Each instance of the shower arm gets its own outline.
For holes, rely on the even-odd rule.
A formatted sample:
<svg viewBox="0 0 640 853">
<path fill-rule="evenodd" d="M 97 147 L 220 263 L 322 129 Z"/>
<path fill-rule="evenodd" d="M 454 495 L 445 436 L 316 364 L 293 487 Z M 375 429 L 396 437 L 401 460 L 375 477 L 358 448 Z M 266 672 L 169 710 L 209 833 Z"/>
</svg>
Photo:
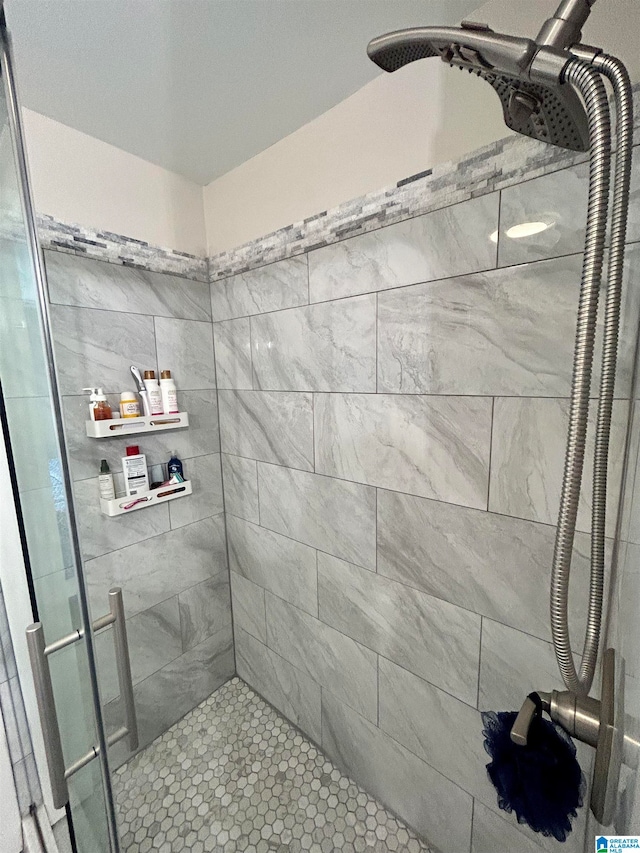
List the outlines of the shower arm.
<svg viewBox="0 0 640 853">
<path fill-rule="evenodd" d="M 565 50 L 581 41 L 581 30 L 588 17 L 596 0 L 562 0 L 553 17 L 549 18 L 543 25 L 536 38 L 536 43 L 541 46 L 545 46 Z"/>
</svg>

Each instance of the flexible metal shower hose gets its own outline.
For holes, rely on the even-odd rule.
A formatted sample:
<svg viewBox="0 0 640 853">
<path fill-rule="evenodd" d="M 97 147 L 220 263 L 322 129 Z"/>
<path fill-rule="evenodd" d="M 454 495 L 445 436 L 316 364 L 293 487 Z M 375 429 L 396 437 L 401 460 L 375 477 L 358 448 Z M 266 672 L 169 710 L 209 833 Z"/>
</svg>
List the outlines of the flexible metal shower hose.
<svg viewBox="0 0 640 853">
<path fill-rule="evenodd" d="M 592 65 L 576 60 L 569 62 L 565 70 L 565 79 L 583 96 L 588 114 L 591 147 L 588 211 L 584 257 L 574 356 L 568 435 L 552 572 L 550 606 L 552 636 L 557 662 L 567 689 L 586 696 L 592 685 L 598 654 L 604 586 L 604 556 L 609 441 L 616 366 L 625 236 L 628 204 L 633 123 L 631 90 L 626 69 L 617 59 L 599 55 Z M 608 272 L 599 401 L 595 440 L 591 542 L 591 569 L 587 628 L 579 675 L 573 661 L 568 626 L 568 598 L 571 561 L 584 461 L 594 346 L 606 231 L 610 177 L 611 133 L 607 97 L 600 73 L 611 79 L 615 95 L 618 143 L 616 157 L 610 256 Z"/>
</svg>

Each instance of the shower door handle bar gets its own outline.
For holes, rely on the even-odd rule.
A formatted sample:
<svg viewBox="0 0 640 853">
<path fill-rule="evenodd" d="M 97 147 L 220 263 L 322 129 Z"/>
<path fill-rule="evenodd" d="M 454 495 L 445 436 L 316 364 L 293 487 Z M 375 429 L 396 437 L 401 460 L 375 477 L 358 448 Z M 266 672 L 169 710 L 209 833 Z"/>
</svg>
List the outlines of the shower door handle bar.
<svg viewBox="0 0 640 853">
<path fill-rule="evenodd" d="M 36 695 L 54 806 L 61 809 L 69 800 L 67 779 L 100 755 L 100 746 L 96 745 L 66 768 L 63 753 L 50 669 L 48 657 L 56 652 L 82 639 L 84 630 L 77 630 L 45 646 L 43 625 L 39 622 L 31 625 L 25 630 Z M 92 622 L 95 632 L 113 624 L 115 654 L 120 694 L 124 710 L 125 724 L 110 735 L 107 740 L 109 747 L 127 736 L 131 752 L 138 748 L 138 734 L 122 592 L 121 588 L 113 588 L 108 593 L 110 611 Z"/>
</svg>

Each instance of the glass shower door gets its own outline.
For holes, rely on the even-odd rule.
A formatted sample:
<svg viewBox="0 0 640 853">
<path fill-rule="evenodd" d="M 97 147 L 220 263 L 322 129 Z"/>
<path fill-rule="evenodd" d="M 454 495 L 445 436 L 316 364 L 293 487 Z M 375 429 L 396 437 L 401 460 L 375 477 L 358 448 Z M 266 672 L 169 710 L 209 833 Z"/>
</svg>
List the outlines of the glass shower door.
<svg viewBox="0 0 640 853">
<path fill-rule="evenodd" d="M 0 8 L 0 404 L 4 437 L 14 472 L 13 490 L 23 529 L 23 548 L 33 595 L 34 617 L 42 624 L 46 645 L 77 631 L 80 639 L 48 656 L 54 707 L 57 712 L 63 763 L 67 768 L 97 745 L 97 756 L 59 785 L 68 796 L 78 851 L 85 853 L 117 852 L 118 846 L 93 652 L 93 642 L 82 576 L 57 387 L 48 328 L 46 300 L 43 296 L 43 269 L 38 249 L 33 211 L 30 200 L 6 32 Z"/>
</svg>

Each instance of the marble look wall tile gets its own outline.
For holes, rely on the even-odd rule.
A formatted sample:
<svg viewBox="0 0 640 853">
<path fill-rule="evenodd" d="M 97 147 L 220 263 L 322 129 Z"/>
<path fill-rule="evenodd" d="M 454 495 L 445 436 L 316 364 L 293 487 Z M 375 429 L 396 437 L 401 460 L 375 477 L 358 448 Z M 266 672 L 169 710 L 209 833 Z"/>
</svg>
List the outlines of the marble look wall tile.
<svg viewBox="0 0 640 853">
<path fill-rule="evenodd" d="M 172 529 L 186 525 L 210 516 L 217 515 L 224 511 L 220 453 L 182 460 L 185 476 L 192 484 L 193 493 L 181 500 L 174 501 L 167 505 L 170 513 L 170 521 Z"/>
<path fill-rule="evenodd" d="M 0 683 L 8 680 L 17 674 L 16 664 L 4 598 L 0 587 Z"/>
<path fill-rule="evenodd" d="M 137 684 L 181 655 L 183 651 L 180 627 L 179 602 L 177 595 L 127 619 L 126 623 L 133 682 Z M 97 635 L 95 640 L 98 673 L 103 705 L 119 696 L 119 689 L 112 628 L 108 628 Z"/>
<path fill-rule="evenodd" d="M 378 573 L 546 640 L 549 636 L 548 592 L 556 530 L 550 526 L 388 491 L 378 490 Z M 590 537 L 586 534 L 577 534 L 574 549 L 570 619 L 572 635 L 581 641 L 585 628 L 590 558 Z"/>
<path fill-rule="evenodd" d="M 30 808 L 35 799 L 36 804 L 41 803 L 42 799 L 38 775 L 38 771 L 33 753 L 29 753 L 25 758 L 15 764 L 12 768 L 14 777 L 16 793 L 21 816 L 26 819 L 30 813 Z"/>
<path fill-rule="evenodd" d="M 375 490 L 366 486 L 260 463 L 258 467 L 261 525 L 307 544 L 369 568 L 375 568 L 376 553 L 375 536 Z"/>
<path fill-rule="evenodd" d="M 500 850 L 518 851 L 518 853 L 540 853 L 540 842 L 529 838 L 511 823 L 500 817 L 480 802 L 476 802 L 474 806 L 472 840 L 472 853 L 495 853 Z M 543 839 L 542 835 L 537 838 Z M 559 850 L 562 845 L 558 845 Z"/>
<path fill-rule="evenodd" d="M 231 576 L 231 588 L 234 630 L 237 643 L 238 631 L 246 632 L 266 645 L 266 619 L 265 590 L 251 581 L 232 571 Z"/>
<path fill-rule="evenodd" d="M 315 398 L 316 469 L 319 473 L 484 509 L 487 505 L 492 400 L 464 397 L 431 397 L 384 395 L 335 395 L 318 394 Z"/>
<path fill-rule="evenodd" d="M 0 684 L 0 723 L 2 723 L 11 762 L 13 766 L 24 758 L 33 750 L 18 676 L 14 676 Z"/>
<path fill-rule="evenodd" d="M 303 255 L 281 261 L 211 283 L 212 316 L 214 321 L 223 320 L 308 304 L 308 277 L 307 256 Z"/>
<path fill-rule="evenodd" d="M 322 746 L 334 762 L 362 785 L 369 792 L 381 800 L 430 843 L 443 853 L 458 853 L 469 849 L 471 831 L 472 797 L 375 726 L 331 696 L 327 691 L 323 691 L 322 704 Z"/>
<path fill-rule="evenodd" d="M 316 551 L 312 548 L 267 529 L 250 523 L 230 515 L 227 519 L 227 529 L 230 569 L 313 615 L 318 614 Z"/>
<path fill-rule="evenodd" d="M 210 389 L 216 387 L 213 341 L 213 332 L 211 324 L 203 322 L 156 317 L 154 320 L 155 328 L 158 371 L 169 369 L 178 389 L 178 399 L 180 403 L 180 390 Z"/>
<path fill-rule="evenodd" d="M 100 507 L 98 481 L 97 477 L 87 480 L 76 481 L 73 488 L 82 554 L 86 561 L 107 553 L 156 536 L 169 530 L 169 505 L 159 505 L 146 508 L 143 521 L 138 513 L 110 518 L 102 513 Z"/>
<path fill-rule="evenodd" d="M 558 399 L 514 398 L 496 398 L 494 409 L 489 510 L 551 524 L 556 524 L 564 462 L 569 406 L 568 400 Z M 610 495 L 616 495 L 620 487 L 628 405 L 623 401 L 614 401 L 611 430 L 609 484 Z M 589 531 L 591 518 L 591 487 L 593 460 L 594 431 L 593 427 L 588 431 L 583 479 L 583 487 L 576 526 L 582 531 Z M 607 536 L 614 536 L 616 501 L 610 499 L 607 510 Z M 593 400 L 590 409 L 590 423 L 595 424 L 598 403 Z"/>
<path fill-rule="evenodd" d="M 271 650 L 305 673 L 341 700 L 372 721 L 377 721 L 377 654 L 324 623 L 267 592 L 266 599 L 267 627 L 267 644 Z"/>
<path fill-rule="evenodd" d="M 501 193 L 499 251 L 499 266 L 507 266 L 583 251 L 587 208 L 588 182 L 588 164 L 584 163 L 573 167 L 549 174 L 503 189 Z M 545 223 L 547 229 L 528 236 L 510 237 L 508 232 L 515 226 L 533 222 Z"/>
<path fill-rule="evenodd" d="M 220 449 L 217 410 L 217 396 L 215 390 L 179 391 L 179 405 L 189 413 L 189 427 L 161 434 L 144 436 L 144 450 L 148 465 L 167 463 L 169 456 L 167 448 L 175 449 L 181 459 L 218 453 Z M 132 437 L 110 439 L 106 442 L 88 440 L 85 431 L 85 422 L 88 418 L 88 396 L 68 396 L 63 398 L 63 409 L 66 437 L 73 480 L 82 480 L 97 476 L 101 458 L 106 458 L 112 471 L 121 471 L 123 458 L 126 453 L 126 446 L 132 443 Z M 110 401 L 115 405 L 116 397 Z"/>
<path fill-rule="evenodd" d="M 245 391 L 219 391 L 219 410 L 222 448 L 223 452 L 307 470 L 313 470 L 313 403 L 311 395 L 285 392 Z"/>
<path fill-rule="evenodd" d="M 251 319 L 251 334 L 255 387 L 273 390 L 376 392 L 376 296 L 371 295 L 262 315 Z"/>
<path fill-rule="evenodd" d="M 496 265 L 496 246 L 489 237 L 498 228 L 498 195 L 494 193 L 446 208 L 309 252 L 309 277 L 311 302 L 322 301 L 492 268 Z"/>
<path fill-rule="evenodd" d="M 206 321 L 211 319 L 209 285 L 176 276 L 74 256 L 69 254 L 48 250 L 44 252 L 51 303 L 126 312 Z"/>
<path fill-rule="evenodd" d="M 253 389 L 251 350 L 251 331 L 249 318 L 240 318 L 214 324 L 214 338 L 217 379 L 218 387 L 224 389 Z"/>
<path fill-rule="evenodd" d="M 255 523 L 259 523 L 258 488 L 257 463 L 253 460 L 224 453 L 222 457 L 222 464 L 225 506 L 227 512 Z"/>
<path fill-rule="evenodd" d="M 376 652 L 448 691 L 469 704 L 475 704 L 477 693 L 478 664 L 480 649 L 480 617 L 440 600 L 323 553 L 318 553 L 318 594 L 320 619 Z"/>
<path fill-rule="evenodd" d="M 569 394 L 582 258 L 578 255 L 504 270 L 496 270 L 394 290 L 378 295 L 378 390 L 397 393 L 560 396 Z M 548 321 L 552 305 L 553 322 Z"/>
<path fill-rule="evenodd" d="M 234 674 L 235 670 L 231 629 L 223 629 L 195 648 L 182 655 L 134 687 L 140 742 L 139 747 L 141 750 L 207 697 Z M 106 704 L 104 709 L 107 728 L 111 731 L 121 725 L 122 713 L 118 700 Z M 114 770 L 131 756 L 124 740 L 110 748 L 110 764 Z"/>
<path fill-rule="evenodd" d="M 212 577 L 218 572 L 226 569 L 226 555 L 224 525 L 222 515 L 214 518 L 209 518 L 91 560 L 85 563 L 86 582 L 94 615 L 102 613 L 108 590 L 114 586 L 122 586 L 126 611 L 129 616 L 144 610 L 165 599 Z"/>
<path fill-rule="evenodd" d="M 178 594 L 181 633 L 184 652 L 194 648 L 216 633 L 231 626 L 231 606 L 229 579 L 227 571 L 221 571 L 214 577 L 184 591 Z"/>
<path fill-rule="evenodd" d="M 57 305 L 52 305 L 50 309 L 60 389 L 63 395 L 81 394 L 84 387 L 101 385 L 105 391 L 118 394 L 132 385 L 130 366 L 135 363 L 142 370 L 156 364 L 156 354 L 153 319 L 147 316 Z"/>
<path fill-rule="evenodd" d="M 237 667 L 240 676 L 315 742 L 320 744 L 321 736 L 321 688 L 313 679 L 265 646 L 252 636 L 238 628 L 235 635 Z"/>
</svg>

